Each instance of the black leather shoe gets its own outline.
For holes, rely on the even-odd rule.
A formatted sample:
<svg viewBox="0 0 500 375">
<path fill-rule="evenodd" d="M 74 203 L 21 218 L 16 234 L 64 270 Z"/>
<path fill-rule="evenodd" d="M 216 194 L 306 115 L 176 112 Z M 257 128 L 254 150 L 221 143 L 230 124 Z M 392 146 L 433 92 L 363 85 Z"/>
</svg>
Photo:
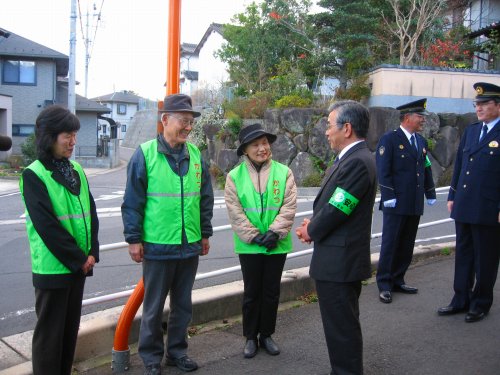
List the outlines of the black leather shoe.
<svg viewBox="0 0 500 375">
<path fill-rule="evenodd" d="M 465 309 L 463 308 L 458 308 L 454 306 L 451 305 L 447 305 L 449 306 L 442 307 L 438 309 L 438 315 L 443 316 L 445 316 L 457 314 L 465 311 Z"/>
<path fill-rule="evenodd" d="M 470 311 L 466 314 L 465 318 L 465 322 L 470 323 L 479 321 L 483 319 L 486 315 L 486 313 L 478 311 Z"/>
<path fill-rule="evenodd" d="M 253 358 L 257 353 L 258 346 L 257 345 L 257 340 L 253 339 L 248 339 L 246 342 L 243 353 L 245 358 Z"/>
<path fill-rule="evenodd" d="M 392 293 L 389 291 L 381 291 L 379 295 L 379 298 L 381 302 L 386 303 L 391 303 L 392 301 Z"/>
<path fill-rule="evenodd" d="M 394 285 L 393 290 L 393 292 L 398 292 L 408 294 L 414 294 L 418 293 L 418 288 L 412 287 L 408 285 L 404 284 L 400 285 Z"/>
<path fill-rule="evenodd" d="M 276 355 L 280 354 L 280 349 L 270 336 L 260 336 L 259 339 L 260 346 L 265 349 L 268 354 L 272 355 Z"/>
<path fill-rule="evenodd" d="M 186 355 L 186 356 L 179 358 L 173 358 L 167 357 L 166 365 L 171 366 L 175 366 L 181 370 L 185 372 L 189 372 L 194 371 L 198 369 L 198 367 L 197 363 L 190 358 Z"/>
</svg>

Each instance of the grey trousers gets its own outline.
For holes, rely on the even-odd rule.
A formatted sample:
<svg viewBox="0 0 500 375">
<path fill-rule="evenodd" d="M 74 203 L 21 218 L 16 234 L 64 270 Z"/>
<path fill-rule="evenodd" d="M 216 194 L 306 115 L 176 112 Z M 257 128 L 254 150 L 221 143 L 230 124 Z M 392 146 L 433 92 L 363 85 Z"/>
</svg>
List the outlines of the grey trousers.
<svg viewBox="0 0 500 375">
<path fill-rule="evenodd" d="M 159 260 L 143 260 L 143 275 L 145 290 L 143 305 L 143 312 L 140 330 L 138 351 L 145 366 L 161 363 L 164 355 L 164 348 L 162 322 L 164 305 L 168 293 L 170 292 L 170 311 L 167 328 L 167 355 L 171 358 L 181 358 L 187 354 L 187 330 L 192 317 L 192 304 L 191 295 L 198 264 L 199 257 L 195 256 L 187 259 L 158 261 Z"/>
</svg>

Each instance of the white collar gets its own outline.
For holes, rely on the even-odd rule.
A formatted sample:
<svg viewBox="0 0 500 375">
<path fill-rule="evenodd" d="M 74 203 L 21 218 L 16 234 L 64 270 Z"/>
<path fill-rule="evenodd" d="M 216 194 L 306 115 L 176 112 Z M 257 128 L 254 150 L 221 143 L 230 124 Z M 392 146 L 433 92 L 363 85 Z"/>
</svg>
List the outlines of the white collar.
<svg viewBox="0 0 500 375">
<path fill-rule="evenodd" d="M 364 141 L 365 140 L 360 140 L 355 142 L 354 142 L 345 147 L 338 155 L 337 157 L 339 160 L 344 156 L 347 151 L 357 144 Z"/>
</svg>

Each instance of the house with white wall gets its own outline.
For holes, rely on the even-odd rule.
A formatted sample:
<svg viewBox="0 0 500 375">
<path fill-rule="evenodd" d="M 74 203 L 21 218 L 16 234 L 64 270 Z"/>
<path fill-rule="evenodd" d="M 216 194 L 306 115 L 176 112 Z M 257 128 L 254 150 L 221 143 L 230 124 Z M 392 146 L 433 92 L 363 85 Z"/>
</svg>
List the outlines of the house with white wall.
<svg viewBox="0 0 500 375">
<path fill-rule="evenodd" d="M 57 104 L 67 107 L 67 78 L 70 58 L 66 55 L 18 35 L 10 31 L 0 28 L 0 96 L 4 97 L 0 102 L 0 115 L 3 119 L 1 127 L 8 137 L 12 137 L 13 145 L 11 150 L 2 153 L 1 157 L 5 160 L 12 155 L 21 155 L 21 145 L 29 135 L 33 133 L 37 116 L 47 106 Z M 81 126 L 78 136 L 77 148 L 75 154 L 76 160 L 80 157 L 85 157 L 86 162 L 92 164 L 97 156 L 97 117 L 109 112 L 108 108 L 77 95 L 76 100 L 76 115 L 79 119 Z"/>
</svg>

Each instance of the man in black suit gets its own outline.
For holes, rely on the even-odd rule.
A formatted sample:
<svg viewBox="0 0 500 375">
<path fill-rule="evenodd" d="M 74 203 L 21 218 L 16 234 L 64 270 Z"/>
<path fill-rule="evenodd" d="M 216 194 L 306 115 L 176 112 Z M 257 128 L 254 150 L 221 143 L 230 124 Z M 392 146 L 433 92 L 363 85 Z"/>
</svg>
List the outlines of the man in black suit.
<svg viewBox="0 0 500 375">
<path fill-rule="evenodd" d="M 366 107 L 354 101 L 342 101 L 334 104 L 330 109 L 326 134 L 331 147 L 338 155 L 333 165 L 326 174 L 319 192 L 313 204 L 313 217 L 305 220 L 295 232 L 302 242 L 314 242 L 314 250 L 310 267 L 310 275 L 315 280 L 319 303 L 332 371 L 331 374 L 363 374 L 363 348 L 361 328 L 359 320 L 359 298 L 362 280 L 369 278 L 371 273 L 370 247 L 373 206 L 376 193 L 376 169 L 374 159 L 365 142 L 369 124 L 369 113 Z"/>
<path fill-rule="evenodd" d="M 376 154 L 377 174 L 381 193 L 380 208 L 383 212 L 383 224 L 381 248 L 376 278 L 379 291 L 379 298 L 381 302 L 392 303 L 392 292 L 400 292 L 410 294 L 418 293 L 418 289 L 405 284 L 404 276 L 412 260 L 414 245 L 420 218 L 423 213 L 424 195 L 427 199 L 427 203 L 432 206 L 436 201 L 436 195 L 432 175 L 431 164 L 427 156 L 428 144 L 424 137 L 417 133 L 422 127 L 425 122 L 426 109 L 426 99 L 421 99 L 395 108 L 400 110 L 400 127 L 383 135 L 379 141 Z"/>
<path fill-rule="evenodd" d="M 448 209 L 455 220 L 456 232 L 456 251 L 455 256 L 454 297 L 449 305 L 438 310 L 438 315 L 449 315 L 467 311 L 465 321 L 470 323 L 482 320 L 488 313 L 493 302 L 493 289 L 497 278 L 500 256 L 500 87 L 493 84 L 480 82 L 473 85 L 477 93 L 475 100 L 476 112 L 479 122 L 469 125 L 465 130 L 458 148 L 448 199 Z"/>
</svg>

